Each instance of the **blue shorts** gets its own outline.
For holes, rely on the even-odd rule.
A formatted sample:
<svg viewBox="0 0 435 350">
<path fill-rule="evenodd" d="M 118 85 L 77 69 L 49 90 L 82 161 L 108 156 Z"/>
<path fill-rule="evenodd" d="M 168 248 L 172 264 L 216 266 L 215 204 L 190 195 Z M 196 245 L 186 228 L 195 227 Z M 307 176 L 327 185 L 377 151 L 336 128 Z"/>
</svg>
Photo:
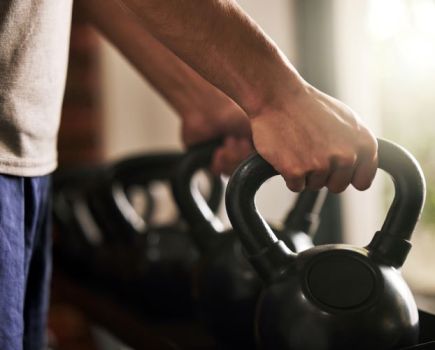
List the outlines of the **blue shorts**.
<svg viewBox="0 0 435 350">
<path fill-rule="evenodd" d="M 4 175 L 0 175 L 0 350 L 9 350 L 34 349 L 40 350 L 45 346 L 44 339 L 49 297 L 49 285 L 51 273 L 51 237 L 50 176 L 34 177 L 20 177 Z"/>
</svg>

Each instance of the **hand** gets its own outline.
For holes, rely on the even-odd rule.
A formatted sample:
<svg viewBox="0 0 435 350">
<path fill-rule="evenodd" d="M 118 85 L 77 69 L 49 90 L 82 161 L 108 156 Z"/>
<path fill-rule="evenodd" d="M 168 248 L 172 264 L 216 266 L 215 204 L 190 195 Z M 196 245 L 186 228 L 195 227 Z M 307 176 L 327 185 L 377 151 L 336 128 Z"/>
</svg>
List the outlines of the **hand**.
<svg viewBox="0 0 435 350">
<path fill-rule="evenodd" d="M 377 143 L 375 138 L 371 133 L 358 119 L 354 112 L 343 103 L 319 91 L 303 81 L 299 90 L 276 108 L 265 109 L 251 118 L 251 125 L 254 145 L 257 150 L 285 179 L 289 189 L 298 192 L 306 188 L 315 190 L 325 186 L 331 191 L 336 193 L 345 190 L 350 183 L 359 190 L 364 190 L 369 187 L 375 175 L 377 168 Z"/>
<path fill-rule="evenodd" d="M 241 161 L 248 157 L 253 150 L 251 135 L 251 129 L 248 117 L 242 109 L 224 94 L 215 95 L 201 108 L 196 108 L 195 113 L 191 113 L 182 117 L 182 138 L 185 145 L 188 146 L 211 139 L 222 137 L 223 141 L 222 146 L 217 149 L 214 155 L 211 168 L 214 173 L 218 174 L 223 173 L 230 176 Z"/>
</svg>

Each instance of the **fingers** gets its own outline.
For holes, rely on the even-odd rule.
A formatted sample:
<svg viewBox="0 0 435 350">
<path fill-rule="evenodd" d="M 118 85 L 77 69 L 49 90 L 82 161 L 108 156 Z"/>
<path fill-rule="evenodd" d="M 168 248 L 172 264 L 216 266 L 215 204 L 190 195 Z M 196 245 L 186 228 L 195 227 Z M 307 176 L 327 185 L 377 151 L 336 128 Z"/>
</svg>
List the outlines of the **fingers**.
<svg viewBox="0 0 435 350">
<path fill-rule="evenodd" d="M 289 189 L 294 192 L 301 192 L 306 188 L 312 190 L 318 190 L 326 186 L 332 193 L 339 193 L 343 191 L 351 184 L 358 190 L 364 190 L 370 187 L 377 170 L 377 153 L 373 154 L 364 152 L 358 156 L 356 155 L 345 156 L 345 155 L 332 157 L 332 160 L 321 165 L 311 165 L 305 164 L 305 169 L 297 165 L 297 162 L 287 162 L 283 168 L 277 169 L 283 176 Z M 213 172 L 218 174 L 223 173 L 230 176 L 242 160 L 246 159 L 252 151 L 252 147 L 250 143 L 245 140 L 241 141 L 233 138 L 229 138 L 225 142 L 223 146 L 217 150 L 214 156 L 212 167 Z"/>
<path fill-rule="evenodd" d="M 368 189 L 373 181 L 376 174 L 378 165 L 377 148 L 377 143 L 374 139 L 374 149 L 364 149 L 361 155 L 352 179 L 352 185 L 357 189 L 361 191 Z"/>
<path fill-rule="evenodd" d="M 329 176 L 326 182 L 326 186 L 331 192 L 335 193 L 339 193 L 345 190 L 348 186 L 352 180 L 355 169 L 355 165 L 358 158 L 357 154 L 353 154 L 352 152 L 343 152 L 342 154 L 332 157 L 331 164 L 331 171 Z"/>
<path fill-rule="evenodd" d="M 330 165 L 326 162 L 321 162 L 317 160 L 314 167 L 312 171 L 308 172 L 306 178 L 306 188 L 310 190 L 318 190 L 322 188 L 326 184 L 328 179 L 330 175 Z"/>
<path fill-rule="evenodd" d="M 326 147 L 319 149 L 312 149 L 307 152 L 283 152 L 271 152 L 259 151 L 276 169 L 284 178 L 288 188 L 295 192 L 302 192 L 305 188 L 316 191 L 326 186 L 332 193 L 339 193 L 343 191 L 351 184 L 358 190 L 365 190 L 371 185 L 377 169 L 377 141 L 368 131 L 358 140 L 354 142 L 341 143 L 341 147 L 334 145 L 334 149 Z M 215 152 L 212 163 L 212 171 L 217 174 L 231 175 L 241 161 L 247 158 L 253 149 L 252 143 L 246 138 L 227 137 L 221 147 Z"/>
<path fill-rule="evenodd" d="M 353 151 L 348 148 L 340 151 L 332 152 L 333 156 L 328 157 L 326 151 L 324 157 L 316 158 L 315 162 L 309 157 L 302 159 L 285 160 L 285 163 L 277 161 L 282 164 L 276 168 L 278 172 L 282 174 L 289 189 L 295 192 L 299 192 L 305 189 L 316 190 L 326 187 L 333 193 L 339 193 L 343 191 L 351 184 L 358 190 L 364 190 L 370 187 L 377 170 L 377 142 L 372 142 L 368 148 L 366 142 L 362 148 L 355 147 L 358 151 Z"/>
<path fill-rule="evenodd" d="M 318 190 L 322 188 L 327 181 L 329 176 L 329 172 L 325 169 L 326 170 L 323 170 L 311 172 L 306 176 L 306 188 L 310 190 Z"/>
<path fill-rule="evenodd" d="M 289 189 L 294 192 L 301 192 L 304 190 L 306 186 L 306 182 L 304 177 L 292 177 L 294 178 L 286 179 L 286 184 Z"/>
<path fill-rule="evenodd" d="M 286 160 L 277 160 L 276 165 L 278 166 L 274 166 L 278 173 L 282 175 L 285 181 L 287 186 L 291 191 L 296 192 L 300 192 L 304 190 L 306 186 L 306 178 L 303 167 L 300 167 L 300 161 L 295 158 L 292 162 L 291 158 Z"/>
<path fill-rule="evenodd" d="M 332 173 L 328 179 L 327 182 L 326 186 L 329 190 L 330 191 L 334 193 L 339 193 L 343 191 L 347 188 L 351 181 L 353 176 L 354 171 L 354 167 L 345 167 L 343 168 L 339 168 L 332 172 Z"/>
<path fill-rule="evenodd" d="M 326 186 L 332 192 L 340 192 L 346 189 L 350 183 L 358 189 L 365 189 L 370 186 L 377 168 L 377 145 L 376 140 L 369 130 L 362 124 L 355 113 L 343 103 L 320 92 L 311 86 L 303 85 L 303 89 L 299 90 L 297 95 L 288 103 L 284 101 L 278 106 L 263 109 L 258 113 L 253 115 L 250 120 L 253 141 L 257 150 L 283 177 L 290 189 L 294 191 L 300 191 L 305 188 L 316 190 Z"/>
<path fill-rule="evenodd" d="M 215 174 L 220 174 L 231 175 L 232 173 L 243 160 L 246 159 L 253 150 L 253 147 L 251 143 L 248 139 L 244 138 L 227 137 L 224 141 L 223 145 L 217 149 L 214 155 L 211 168 Z"/>
</svg>

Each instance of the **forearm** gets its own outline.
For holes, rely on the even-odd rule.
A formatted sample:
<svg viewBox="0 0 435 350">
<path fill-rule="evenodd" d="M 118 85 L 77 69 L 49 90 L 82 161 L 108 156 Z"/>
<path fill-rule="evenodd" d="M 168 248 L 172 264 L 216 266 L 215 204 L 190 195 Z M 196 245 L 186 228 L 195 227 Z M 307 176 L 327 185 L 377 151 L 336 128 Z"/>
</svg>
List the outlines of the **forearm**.
<svg viewBox="0 0 435 350">
<path fill-rule="evenodd" d="M 215 87 L 206 81 L 157 40 L 139 23 L 135 17 L 128 13 L 114 0 L 83 0 L 78 2 L 80 7 L 84 10 L 89 19 L 122 53 L 170 104 L 183 119 L 200 114 L 205 108 L 210 109 L 209 103 L 216 103 L 216 108 L 221 108 L 228 98 Z"/>
<path fill-rule="evenodd" d="M 276 46 L 246 14 L 231 0 L 117 0 L 141 20 L 151 33 L 209 81 L 218 87 L 240 105 L 250 115 L 254 115 L 271 103 L 282 103 L 276 99 L 288 98 L 288 92 L 299 88 L 302 79 Z M 286 91 L 287 96 L 283 96 L 282 91 Z"/>
<path fill-rule="evenodd" d="M 116 0 L 156 38 L 208 81 L 221 90 L 239 105 L 251 119 L 249 124 L 244 113 L 229 114 L 221 124 L 213 125 L 208 122 L 218 120 L 216 115 L 209 118 L 200 131 L 201 138 L 206 140 L 221 134 L 226 135 L 246 129 L 242 134 L 244 141 L 251 136 L 256 149 L 284 178 L 289 188 L 299 192 L 305 185 L 314 190 L 326 185 L 333 192 L 343 191 L 350 182 L 358 189 L 368 189 L 377 168 L 377 143 L 373 135 L 358 119 L 353 111 L 343 104 L 306 83 L 277 47 L 239 7 L 234 0 Z M 139 43 L 131 47 L 124 38 L 133 35 L 132 23 L 121 24 L 116 14 L 108 12 L 108 2 L 104 0 L 82 0 L 92 4 L 97 23 L 130 58 L 149 78 L 153 77 L 155 86 L 160 86 L 161 92 L 167 96 L 169 91 L 183 82 L 183 78 L 164 82 L 166 78 L 179 77 L 183 66 L 173 64 L 162 64 L 162 57 L 151 55 L 157 48 L 150 48 L 140 42 L 140 53 L 136 51 Z M 216 152 L 214 164 L 227 163 L 237 164 L 236 160 L 243 158 L 237 155 L 235 144 L 228 143 L 226 150 Z M 103 17 L 98 17 L 98 11 L 111 22 L 101 22 Z M 196 137 L 189 137 L 192 143 L 201 140 Z M 147 71 L 146 63 L 154 71 Z M 215 169 L 225 169 L 216 164 Z"/>
</svg>

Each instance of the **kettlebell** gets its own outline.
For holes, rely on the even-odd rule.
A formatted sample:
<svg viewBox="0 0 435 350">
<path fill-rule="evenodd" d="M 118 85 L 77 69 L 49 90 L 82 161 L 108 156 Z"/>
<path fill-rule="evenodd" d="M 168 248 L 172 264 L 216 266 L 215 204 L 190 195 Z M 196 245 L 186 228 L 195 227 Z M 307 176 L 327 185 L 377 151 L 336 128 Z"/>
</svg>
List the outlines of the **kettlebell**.
<svg viewBox="0 0 435 350">
<path fill-rule="evenodd" d="M 136 305 L 141 304 L 146 315 L 160 318 L 177 317 L 183 317 L 191 315 L 193 309 L 191 288 L 193 267 L 197 260 L 199 253 L 187 230 L 185 223 L 178 217 L 168 223 L 156 225 L 152 220 L 152 210 L 147 221 L 140 217 L 134 209 L 128 197 L 129 188 L 135 185 L 147 190 L 149 185 L 157 181 L 163 183 L 169 180 L 173 168 L 180 157 L 180 153 L 162 153 L 137 156 L 122 160 L 114 164 L 107 172 L 104 188 L 100 189 L 98 211 L 105 216 L 107 223 L 111 226 L 112 236 L 117 234 L 124 236 L 125 242 L 116 244 L 124 248 L 125 259 L 119 262 L 124 268 L 128 266 L 133 273 L 129 273 L 130 278 L 122 280 L 123 297 L 132 299 Z M 209 197 L 209 203 L 214 210 L 217 206 L 218 198 L 222 197 L 223 190 L 220 181 L 215 181 L 211 186 L 211 191 Z M 151 194 L 151 204 L 158 199 Z"/>
<path fill-rule="evenodd" d="M 93 219 L 86 200 L 86 193 L 91 186 L 101 177 L 104 167 L 87 166 L 73 169 L 64 169 L 56 171 L 53 176 L 53 215 L 57 230 L 57 234 L 54 241 L 54 253 L 56 258 L 68 272 L 81 279 L 86 280 L 92 277 L 92 267 L 94 264 L 95 250 L 99 248 L 103 242 L 103 236 L 102 232 Z"/>
<path fill-rule="evenodd" d="M 264 181 L 278 173 L 258 154 L 252 156 L 235 171 L 229 182 L 226 193 L 226 202 L 229 218 L 240 238 L 246 255 L 265 285 L 257 306 L 256 327 L 258 343 L 262 349 L 315 349 L 319 350 L 334 349 L 394 349 L 412 345 L 417 342 L 419 330 L 418 310 L 412 294 L 399 272 L 411 247 L 410 238 L 421 212 L 425 197 L 425 181 L 420 166 L 410 153 L 400 146 L 388 141 L 379 139 L 379 168 L 391 175 L 395 188 L 395 196 L 382 227 L 376 234 L 368 246 L 362 247 L 340 244 L 316 246 L 300 253 L 292 252 L 287 245 L 276 236 L 256 209 L 254 199 L 255 194 Z"/>
<path fill-rule="evenodd" d="M 283 227 L 279 229 L 272 227 L 273 231 L 277 232 L 278 236 L 292 251 L 301 252 L 314 246 L 312 238 L 318 229 L 320 222 L 320 214 L 327 195 L 326 189 L 322 189 L 318 191 L 305 190 L 298 196 L 293 206 L 288 213 L 284 221 Z"/>
<path fill-rule="evenodd" d="M 101 174 L 98 184 L 88 191 L 87 198 L 91 211 L 104 232 L 106 240 L 115 243 L 133 242 L 139 234 L 147 232 L 147 224 L 154 209 L 154 201 L 148 190 L 149 185 L 153 180 L 163 182 L 169 179 L 173 167 L 180 157 L 180 152 L 167 152 L 165 153 L 152 153 L 144 155 L 137 155 L 122 159 L 106 167 L 106 171 Z M 145 196 L 147 204 L 144 216 L 140 217 L 132 205 L 129 190 L 133 187 L 139 187 Z M 207 202 L 214 211 L 219 204 L 223 191 L 220 183 L 213 181 Z M 177 222 L 175 226 L 184 224 Z"/>
<path fill-rule="evenodd" d="M 130 244 L 135 241 L 138 232 L 146 232 L 147 228 L 147 223 L 153 210 L 154 202 L 146 188 L 154 174 L 168 172 L 180 155 L 172 151 L 167 153 L 143 155 L 137 155 L 119 160 L 107 165 L 105 170 L 101 175 L 98 182 L 88 189 L 87 194 L 87 201 L 93 216 L 104 233 L 105 242 L 113 245 L 120 244 Z M 129 189 L 133 186 L 139 186 L 146 198 L 146 210 L 142 217 L 136 212 L 130 202 Z M 122 183 L 118 178 L 125 179 Z M 127 219 L 129 225 L 124 225 Z"/>
<path fill-rule="evenodd" d="M 54 174 L 53 207 L 53 212 L 56 225 L 59 229 L 54 244 L 54 255 L 68 273 L 95 289 L 116 290 L 120 284 L 131 281 L 131 276 L 136 266 L 135 254 L 130 254 L 137 247 L 130 247 L 130 252 L 126 253 L 127 249 L 119 243 L 115 244 L 107 238 L 106 234 L 91 209 L 88 201 L 89 197 L 104 178 L 107 171 L 107 165 L 88 166 L 72 169 L 65 169 L 58 171 Z M 144 214 L 145 221 L 149 213 L 149 208 Z M 148 207 L 152 204 L 148 198 Z"/>
<path fill-rule="evenodd" d="M 201 254 L 201 259 L 199 263 L 197 273 L 194 279 L 195 284 L 194 289 L 198 306 L 199 316 L 224 349 L 252 349 L 255 345 L 255 339 L 253 331 L 255 307 L 261 288 L 261 281 L 242 253 L 242 246 L 236 234 L 230 229 L 224 231 L 222 222 L 214 215 L 203 198 L 192 183 L 194 176 L 199 170 L 209 167 L 214 152 L 220 144 L 219 140 L 193 146 L 179 161 L 172 182 L 174 197 L 182 214 L 191 227 L 192 234 Z M 318 221 L 318 215 L 325 196 L 316 192 L 306 192 L 299 196 L 293 209 L 286 219 L 286 226 L 282 231 L 282 237 L 298 251 L 312 247 L 312 241 L 306 232 L 310 231 L 311 226 Z"/>
</svg>

